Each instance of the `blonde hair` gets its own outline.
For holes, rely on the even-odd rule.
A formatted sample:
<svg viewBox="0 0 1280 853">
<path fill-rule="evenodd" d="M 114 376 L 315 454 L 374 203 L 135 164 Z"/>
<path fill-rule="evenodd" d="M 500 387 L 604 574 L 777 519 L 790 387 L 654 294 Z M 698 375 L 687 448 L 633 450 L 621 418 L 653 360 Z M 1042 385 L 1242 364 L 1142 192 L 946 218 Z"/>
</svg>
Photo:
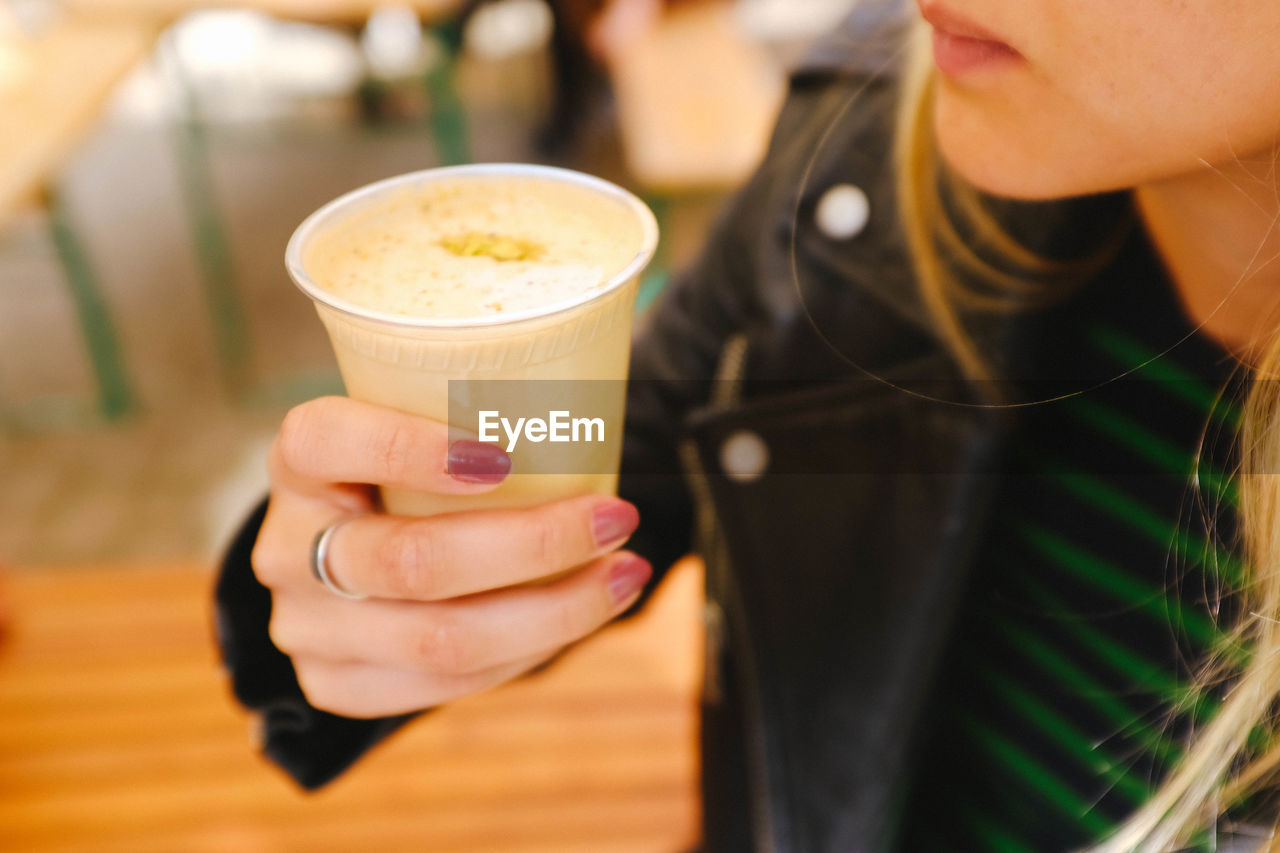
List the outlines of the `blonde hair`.
<svg viewBox="0 0 1280 853">
<path fill-rule="evenodd" d="M 1160 853 L 1186 842 L 1198 832 L 1209 828 L 1235 803 L 1274 784 L 1280 768 L 1280 746 L 1276 737 L 1276 706 L 1280 682 L 1280 478 L 1269 472 L 1280 472 L 1280 336 L 1274 336 L 1256 364 L 1240 430 L 1238 482 L 1242 539 L 1251 575 L 1239 586 L 1241 620 L 1231 628 L 1224 646 L 1238 651 L 1204 663 L 1192 697 L 1224 684 L 1230 685 L 1213 718 L 1194 734 L 1185 753 L 1148 802 L 1128 817 L 1110 836 L 1092 848 L 1093 853 Z M 895 147 L 895 167 L 904 229 L 925 304 L 940 335 L 968 377 L 987 378 L 990 368 L 963 326 L 962 309 L 1016 310 L 1042 303 L 1104 261 L 1106 252 L 1075 264 L 1043 260 L 1012 239 L 985 206 L 981 194 L 947 171 L 938 154 L 933 126 L 934 69 L 927 50 L 927 28 L 917 26 L 903 79 Z M 975 236 L 990 253 L 984 257 L 967 244 Z M 962 276 L 983 281 L 991 292 L 976 291 Z M 962 218 L 967 240 L 956 227 L 955 217 Z"/>
</svg>

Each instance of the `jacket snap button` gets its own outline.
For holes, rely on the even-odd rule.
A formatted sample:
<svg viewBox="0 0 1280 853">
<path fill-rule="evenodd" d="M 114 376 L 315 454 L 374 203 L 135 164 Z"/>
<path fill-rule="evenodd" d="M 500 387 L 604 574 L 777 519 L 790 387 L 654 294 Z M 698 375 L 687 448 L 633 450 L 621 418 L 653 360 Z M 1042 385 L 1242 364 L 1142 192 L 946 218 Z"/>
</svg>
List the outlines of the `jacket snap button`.
<svg viewBox="0 0 1280 853">
<path fill-rule="evenodd" d="M 815 219 L 818 227 L 825 236 L 834 240 L 845 240 L 856 236 L 864 230 L 868 222 L 870 211 L 869 201 L 864 191 L 852 184 L 839 184 L 829 188 L 821 197 L 815 211 Z"/>
<path fill-rule="evenodd" d="M 764 474 L 769 462 L 769 453 L 767 445 L 756 432 L 745 430 L 740 430 L 731 434 L 722 444 L 720 450 L 720 461 L 722 469 L 729 478 L 739 483 L 750 483 L 756 481 Z"/>
</svg>

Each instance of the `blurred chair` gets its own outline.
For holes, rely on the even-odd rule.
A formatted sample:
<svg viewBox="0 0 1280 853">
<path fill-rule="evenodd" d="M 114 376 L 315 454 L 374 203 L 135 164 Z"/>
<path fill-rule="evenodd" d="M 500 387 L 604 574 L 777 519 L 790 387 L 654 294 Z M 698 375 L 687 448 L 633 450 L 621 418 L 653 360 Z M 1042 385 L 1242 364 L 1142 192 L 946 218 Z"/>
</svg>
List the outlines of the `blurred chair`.
<svg viewBox="0 0 1280 853">
<path fill-rule="evenodd" d="M 736 21 L 733 3 L 722 0 L 683 3 L 668 10 L 647 27 L 617 45 L 609 63 L 617 104 L 618 118 L 627 164 L 642 185 L 662 192 L 736 188 L 755 168 L 762 157 L 786 86 L 782 67 L 744 33 Z"/>
<path fill-rule="evenodd" d="M 50 236 L 70 290 L 98 387 L 99 414 L 112 419 L 128 413 L 136 403 L 123 364 L 115 330 L 101 295 L 88 254 L 78 240 L 57 194 L 56 171 L 94 124 L 116 82 L 146 54 L 157 28 L 147 21 L 85 19 L 75 15 L 52 14 L 42 20 L 23 20 L 6 7 L 0 7 L 0 115 L 4 115 L 4 133 L 0 135 L 0 229 L 19 208 L 42 202 L 47 206 Z"/>
<path fill-rule="evenodd" d="M 186 210 L 224 386 L 233 399 L 250 402 L 271 399 L 277 390 L 263 387 L 256 373 L 254 347 L 227 230 L 222 220 L 212 172 L 207 96 L 212 87 L 196 85 L 199 70 L 191 67 L 191 50 L 177 48 L 174 30 L 162 42 L 161 56 L 181 87 L 181 107 L 174 119 L 176 152 Z M 264 30 L 261 41 L 269 42 L 272 32 L 307 22 L 356 32 L 379 26 L 396 41 L 396 24 L 407 25 L 415 45 L 422 40 L 422 26 L 446 52 L 420 68 L 410 68 L 413 84 L 426 94 L 430 134 L 440 164 L 467 162 L 470 156 L 462 105 L 458 102 L 451 76 L 454 56 L 460 44 L 462 20 L 471 4 L 466 0 L 413 0 L 393 4 L 370 0 L 244 0 L 238 13 L 209 13 L 204 20 L 186 17 L 177 30 L 197 31 L 188 41 L 193 45 L 204 40 L 212 48 L 227 48 L 227 33 L 218 33 L 220 18 L 237 17 L 241 28 Z M 366 56 L 358 74 L 364 76 L 355 91 L 366 121 L 381 120 L 387 93 L 374 57 Z M 91 8 L 116 9 L 131 5 L 139 11 L 160 16 L 200 10 L 201 4 L 190 0 L 70 0 Z M 240 75 L 253 75 L 254 68 L 240 68 Z M 265 42 L 260 49 L 269 52 L 272 46 Z"/>
</svg>

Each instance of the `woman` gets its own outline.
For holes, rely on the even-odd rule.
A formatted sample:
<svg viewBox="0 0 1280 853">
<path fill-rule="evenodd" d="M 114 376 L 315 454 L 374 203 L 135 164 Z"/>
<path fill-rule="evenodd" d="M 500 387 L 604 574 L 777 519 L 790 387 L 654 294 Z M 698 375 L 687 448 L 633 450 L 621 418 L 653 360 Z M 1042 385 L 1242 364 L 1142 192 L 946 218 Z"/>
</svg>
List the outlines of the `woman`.
<svg viewBox="0 0 1280 853">
<path fill-rule="evenodd" d="M 703 731 L 707 850 L 1069 850 L 1262 849 L 1276 815 L 1267 784 L 1278 762 L 1270 713 L 1280 689 L 1280 545 L 1268 472 L 1277 456 L 1275 369 L 1277 171 L 1280 7 L 1268 0 L 1166 2 L 1162 0 L 922 0 L 919 10 L 868 4 L 797 73 L 767 162 L 726 214 L 698 265 L 655 308 L 636 339 L 621 501 L 592 495 L 531 510 L 412 521 L 375 514 L 366 482 L 461 494 L 487 490 L 506 472 L 498 455 L 472 456 L 443 475 L 448 449 L 441 426 L 344 400 L 313 401 L 290 413 L 272 450 L 272 496 L 229 554 L 219 590 L 222 637 L 240 699 L 265 714 L 266 750 L 307 786 L 322 784 L 413 713 L 518 676 L 635 605 L 665 566 L 688 549 L 695 515 L 708 568 L 708 658 Z M 333 595 L 310 577 L 308 549 L 317 532 L 336 524 L 326 565 L 338 587 L 373 596 L 358 603 Z M 518 586 L 571 565 L 583 568 L 547 587 Z M 1232 533 L 1237 507 L 1249 572 Z M 1254 375 L 1242 413 L 1233 396 Z"/>
</svg>

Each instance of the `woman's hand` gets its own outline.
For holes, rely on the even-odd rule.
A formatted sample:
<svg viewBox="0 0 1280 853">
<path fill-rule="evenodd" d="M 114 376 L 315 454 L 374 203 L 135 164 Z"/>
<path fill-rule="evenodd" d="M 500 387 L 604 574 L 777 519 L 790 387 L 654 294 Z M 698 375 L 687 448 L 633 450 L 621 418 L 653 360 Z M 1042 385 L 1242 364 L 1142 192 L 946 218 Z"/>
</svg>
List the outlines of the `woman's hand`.
<svg viewBox="0 0 1280 853">
<path fill-rule="evenodd" d="M 318 708 L 349 717 L 386 716 L 430 707 L 504 682 L 544 662 L 566 646 L 596 631 L 635 601 L 652 571 L 647 561 L 617 550 L 640 520 L 633 505 L 611 496 L 583 496 L 522 510 L 480 510 L 423 518 L 377 514 L 373 484 L 442 494 L 475 495 L 493 489 L 510 466 L 501 449 L 472 442 L 455 443 L 452 460 L 446 427 L 438 422 L 335 396 L 304 403 L 288 413 L 270 452 L 271 501 L 252 556 L 255 574 L 272 591 L 271 639 L 291 658 L 307 700 Z M 341 598 L 316 580 L 310 568 L 310 547 L 319 530 L 346 519 L 330 540 L 327 563 L 331 580 L 342 589 L 369 596 L 364 601 Z M 572 569 L 570 573 L 543 585 L 524 584 Z"/>
</svg>

